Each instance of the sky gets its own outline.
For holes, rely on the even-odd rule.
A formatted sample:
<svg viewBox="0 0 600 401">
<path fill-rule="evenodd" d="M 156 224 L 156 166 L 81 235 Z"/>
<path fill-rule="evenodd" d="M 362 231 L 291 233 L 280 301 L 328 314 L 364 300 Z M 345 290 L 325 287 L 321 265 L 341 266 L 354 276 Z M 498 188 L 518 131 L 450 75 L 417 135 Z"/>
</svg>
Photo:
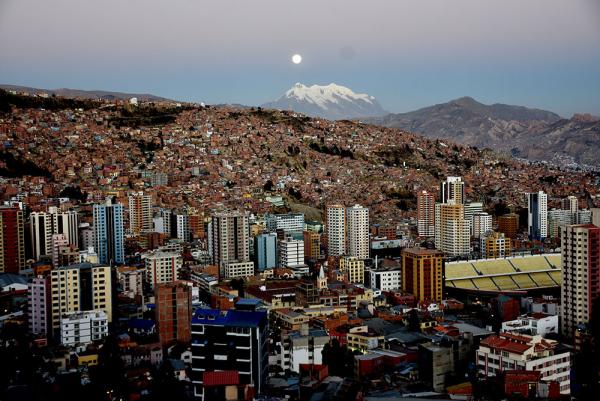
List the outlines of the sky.
<svg viewBox="0 0 600 401">
<path fill-rule="evenodd" d="M 206 0 L 0 0 L 0 83 L 47 88 L 97 89 L 154 94 L 178 100 L 257 105 L 278 98 L 297 81 L 307 85 L 335 83 L 375 96 L 387 111 L 404 112 L 468 95 L 484 103 L 508 103 L 548 109 L 567 117 L 577 112 L 600 115 L 600 0 Z M 294 53 L 302 54 L 303 62 L 297 66 L 290 61 Z"/>
</svg>

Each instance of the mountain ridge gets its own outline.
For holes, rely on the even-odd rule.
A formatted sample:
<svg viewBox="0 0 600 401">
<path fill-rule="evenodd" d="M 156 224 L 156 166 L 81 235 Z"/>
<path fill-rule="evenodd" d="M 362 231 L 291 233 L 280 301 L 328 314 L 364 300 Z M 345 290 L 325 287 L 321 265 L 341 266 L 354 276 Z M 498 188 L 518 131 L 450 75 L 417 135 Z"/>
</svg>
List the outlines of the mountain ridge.
<svg viewBox="0 0 600 401">
<path fill-rule="evenodd" d="M 270 109 L 287 110 L 292 110 L 313 117 L 320 117 L 332 120 L 352 119 L 357 118 L 383 115 L 387 113 L 381 106 L 374 97 L 365 93 L 356 93 L 347 87 L 331 83 L 327 85 L 314 85 L 308 86 L 301 83 L 296 83 L 289 89 L 278 99 L 274 101 L 262 104 L 261 107 Z"/>
<path fill-rule="evenodd" d="M 462 97 L 446 102 L 404 113 L 393 113 L 380 117 L 371 117 L 363 120 L 368 123 L 393 128 L 398 128 L 421 134 L 429 138 L 450 140 L 464 145 L 490 148 L 503 153 L 538 161 L 550 161 L 561 165 L 576 164 L 600 166 L 600 139 L 597 135 L 600 130 L 600 121 L 592 115 L 576 115 L 569 119 L 552 112 L 540 109 L 497 103 L 490 105 L 483 104 L 470 97 Z"/>
<path fill-rule="evenodd" d="M 0 84 L 0 88 L 11 91 L 22 92 L 30 94 L 45 93 L 49 95 L 54 95 L 77 99 L 84 99 L 119 100 L 127 100 L 133 97 L 135 97 L 142 101 L 173 101 L 169 99 L 155 95 L 146 93 L 132 93 L 115 91 L 97 90 L 89 90 L 66 88 L 46 89 L 17 85 L 7 84 Z"/>
</svg>

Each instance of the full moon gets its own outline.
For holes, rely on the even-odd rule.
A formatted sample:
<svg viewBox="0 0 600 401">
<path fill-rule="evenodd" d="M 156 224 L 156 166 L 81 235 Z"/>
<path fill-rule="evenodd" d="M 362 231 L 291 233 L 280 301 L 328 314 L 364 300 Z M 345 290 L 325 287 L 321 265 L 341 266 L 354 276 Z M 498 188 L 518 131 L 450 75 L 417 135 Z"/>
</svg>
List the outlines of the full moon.
<svg viewBox="0 0 600 401">
<path fill-rule="evenodd" d="M 292 62 L 295 64 L 300 64 L 302 61 L 302 56 L 299 54 L 294 54 L 292 57 Z"/>
</svg>

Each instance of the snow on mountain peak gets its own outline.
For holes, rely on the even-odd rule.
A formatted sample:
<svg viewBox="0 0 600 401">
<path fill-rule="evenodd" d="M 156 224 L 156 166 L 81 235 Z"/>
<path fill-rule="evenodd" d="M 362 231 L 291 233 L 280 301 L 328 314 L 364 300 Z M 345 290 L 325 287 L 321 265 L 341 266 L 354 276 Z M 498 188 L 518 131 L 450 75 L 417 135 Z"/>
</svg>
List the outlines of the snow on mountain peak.
<svg viewBox="0 0 600 401">
<path fill-rule="evenodd" d="M 297 83 L 285 93 L 284 97 L 289 98 L 295 98 L 301 101 L 306 101 L 310 103 L 313 103 L 325 109 L 328 109 L 328 103 L 339 103 L 340 100 L 353 101 L 361 100 L 366 102 L 372 104 L 375 99 L 374 97 L 367 94 L 359 94 L 355 93 L 349 88 L 333 83 L 323 86 L 317 85 L 313 85 L 309 87 L 301 83 Z"/>
<path fill-rule="evenodd" d="M 277 100 L 273 102 L 265 103 L 263 106 L 270 108 L 293 110 L 312 116 L 324 117 L 331 119 L 338 119 L 355 118 L 384 115 L 386 112 L 378 103 L 374 97 L 367 94 L 357 93 L 346 87 L 333 83 L 326 85 L 314 85 L 308 86 L 298 82 L 289 89 Z"/>
</svg>

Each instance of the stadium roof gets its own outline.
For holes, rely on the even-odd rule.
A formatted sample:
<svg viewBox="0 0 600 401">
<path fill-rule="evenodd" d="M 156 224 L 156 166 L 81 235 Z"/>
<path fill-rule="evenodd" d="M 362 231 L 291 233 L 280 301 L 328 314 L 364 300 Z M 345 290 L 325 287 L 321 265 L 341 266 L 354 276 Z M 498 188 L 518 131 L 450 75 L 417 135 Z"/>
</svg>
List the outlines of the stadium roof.
<svg viewBox="0 0 600 401">
<path fill-rule="evenodd" d="M 559 287 L 561 283 L 561 263 L 559 254 L 540 254 L 542 255 L 521 256 L 499 259 L 489 259 L 470 261 L 449 262 L 445 266 L 445 283 L 448 288 L 455 288 L 464 290 L 498 292 L 507 291 L 525 291 L 540 288 Z"/>
</svg>

